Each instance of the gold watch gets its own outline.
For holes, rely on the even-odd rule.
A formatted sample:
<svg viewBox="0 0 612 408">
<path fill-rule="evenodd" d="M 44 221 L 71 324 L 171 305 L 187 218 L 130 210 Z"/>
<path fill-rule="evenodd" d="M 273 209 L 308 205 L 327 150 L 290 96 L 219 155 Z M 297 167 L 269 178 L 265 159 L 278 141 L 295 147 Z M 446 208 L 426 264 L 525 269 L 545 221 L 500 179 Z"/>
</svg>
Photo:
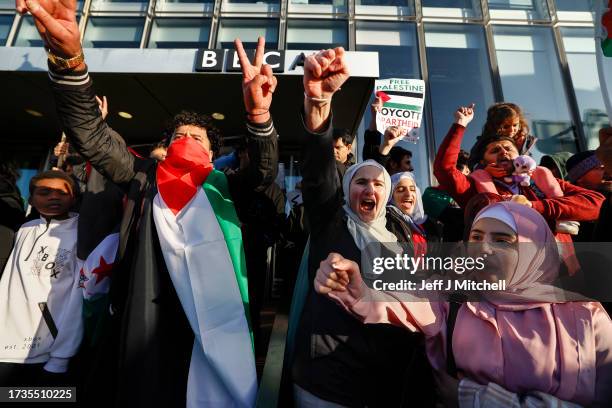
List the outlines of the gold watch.
<svg viewBox="0 0 612 408">
<path fill-rule="evenodd" d="M 84 54 L 81 48 L 80 53 L 76 56 L 68 59 L 60 57 L 56 55 L 49 50 L 47 50 L 48 59 L 51 65 L 55 68 L 60 71 L 71 69 L 76 67 L 81 64 L 84 60 Z"/>
</svg>

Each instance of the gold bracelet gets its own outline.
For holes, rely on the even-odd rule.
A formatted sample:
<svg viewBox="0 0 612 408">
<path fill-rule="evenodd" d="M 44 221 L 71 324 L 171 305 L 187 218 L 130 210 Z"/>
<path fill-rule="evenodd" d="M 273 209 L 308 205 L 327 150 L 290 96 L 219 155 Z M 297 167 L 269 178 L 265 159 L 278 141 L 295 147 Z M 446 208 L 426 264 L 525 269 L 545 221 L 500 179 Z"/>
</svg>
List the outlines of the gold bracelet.
<svg viewBox="0 0 612 408">
<path fill-rule="evenodd" d="M 58 56 L 49 50 L 47 50 L 47 53 L 50 64 L 55 68 L 60 71 L 62 71 L 74 68 L 78 66 L 84 62 L 84 54 L 82 48 L 78 55 L 74 57 L 68 58 L 63 58 Z"/>
</svg>

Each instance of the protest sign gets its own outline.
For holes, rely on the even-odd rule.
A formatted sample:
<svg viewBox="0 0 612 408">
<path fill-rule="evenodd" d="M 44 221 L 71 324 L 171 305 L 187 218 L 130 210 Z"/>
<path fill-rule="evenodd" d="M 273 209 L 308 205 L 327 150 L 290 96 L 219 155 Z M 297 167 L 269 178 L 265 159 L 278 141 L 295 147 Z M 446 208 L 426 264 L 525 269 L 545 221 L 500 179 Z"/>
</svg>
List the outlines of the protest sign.
<svg viewBox="0 0 612 408">
<path fill-rule="evenodd" d="M 612 0 L 599 0 L 596 10 L 595 23 L 596 55 L 598 73 L 602 95 L 610 123 L 612 126 L 612 105 L 610 88 L 612 88 Z"/>
<path fill-rule="evenodd" d="M 376 116 L 376 126 L 378 131 L 384 134 L 385 130 L 390 126 L 396 126 L 405 129 L 404 139 L 415 144 L 419 137 L 419 128 L 421 124 L 425 93 L 425 84 L 423 80 L 415 79 L 406 79 L 390 78 L 392 79 L 375 80 L 375 94 L 383 100 L 383 106 Z"/>
</svg>

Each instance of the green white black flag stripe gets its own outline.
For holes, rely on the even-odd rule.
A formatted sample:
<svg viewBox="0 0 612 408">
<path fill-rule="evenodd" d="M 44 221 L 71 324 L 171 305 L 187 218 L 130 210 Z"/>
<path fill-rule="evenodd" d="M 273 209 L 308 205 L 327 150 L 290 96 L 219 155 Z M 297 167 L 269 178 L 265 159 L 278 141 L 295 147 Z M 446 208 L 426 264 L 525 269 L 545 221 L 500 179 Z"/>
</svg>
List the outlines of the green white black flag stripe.
<svg viewBox="0 0 612 408">
<path fill-rule="evenodd" d="M 156 227 L 164 257 L 170 276 L 195 337 L 192 353 L 187 389 L 187 407 L 252 407 L 255 401 L 257 386 L 253 346 L 247 315 L 248 299 L 244 256 L 238 220 L 227 190 L 227 181 L 223 173 L 213 171 L 191 201 L 175 216 L 159 194 L 155 197 L 153 213 Z"/>
</svg>

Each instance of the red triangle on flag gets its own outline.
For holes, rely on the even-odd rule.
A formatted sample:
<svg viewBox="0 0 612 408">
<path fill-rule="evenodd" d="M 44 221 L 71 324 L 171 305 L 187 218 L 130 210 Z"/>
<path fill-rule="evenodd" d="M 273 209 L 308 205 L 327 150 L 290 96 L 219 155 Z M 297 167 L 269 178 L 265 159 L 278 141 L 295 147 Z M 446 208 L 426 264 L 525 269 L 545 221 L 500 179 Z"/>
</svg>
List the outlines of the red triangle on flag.
<svg viewBox="0 0 612 408">
<path fill-rule="evenodd" d="M 376 94 L 376 96 L 380 98 L 383 102 L 383 103 L 388 101 L 392 98 L 384 92 L 382 91 L 377 91 Z"/>
</svg>

